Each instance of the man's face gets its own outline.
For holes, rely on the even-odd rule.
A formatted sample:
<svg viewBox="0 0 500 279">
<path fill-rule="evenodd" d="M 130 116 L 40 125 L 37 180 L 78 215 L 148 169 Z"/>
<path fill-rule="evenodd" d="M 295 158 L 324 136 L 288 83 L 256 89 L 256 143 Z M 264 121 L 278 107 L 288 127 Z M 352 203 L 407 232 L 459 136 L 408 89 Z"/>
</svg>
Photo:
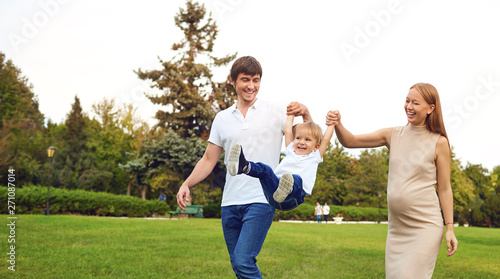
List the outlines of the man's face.
<svg viewBox="0 0 500 279">
<path fill-rule="evenodd" d="M 236 92 L 238 96 L 238 101 L 242 101 L 247 103 L 252 104 L 256 101 L 256 97 L 260 87 L 260 75 L 256 75 L 252 76 L 240 73 L 235 81 L 231 79 L 232 83 L 235 87 Z"/>
</svg>

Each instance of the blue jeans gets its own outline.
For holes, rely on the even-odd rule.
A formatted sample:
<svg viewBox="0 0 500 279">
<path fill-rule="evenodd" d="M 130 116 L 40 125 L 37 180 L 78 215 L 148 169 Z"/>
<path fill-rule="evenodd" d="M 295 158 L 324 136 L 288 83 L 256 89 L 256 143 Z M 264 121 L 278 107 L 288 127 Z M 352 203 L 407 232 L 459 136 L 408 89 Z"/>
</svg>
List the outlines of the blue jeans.
<svg viewBox="0 0 500 279">
<path fill-rule="evenodd" d="M 252 204 L 225 206 L 221 208 L 221 219 L 225 241 L 229 253 L 231 264 L 237 278 L 263 278 L 256 264 L 256 257 L 259 253 L 266 237 L 274 216 L 275 209 L 269 205 L 264 203 L 254 203 Z"/>
<path fill-rule="evenodd" d="M 307 195 L 302 186 L 302 179 L 300 176 L 293 174 L 294 182 L 292 192 L 287 196 L 285 200 L 281 203 L 276 202 L 273 197 L 274 192 L 277 190 L 279 183 L 279 178 L 275 174 L 271 167 L 263 163 L 259 163 L 249 162 L 250 166 L 250 170 L 248 175 L 259 179 L 263 189 L 264 194 L 267 200 L 270 205 L 277 209 L 286 211 L 291 210 L 295 208 L 304 202 L 304 197 Z"/>
</svg>

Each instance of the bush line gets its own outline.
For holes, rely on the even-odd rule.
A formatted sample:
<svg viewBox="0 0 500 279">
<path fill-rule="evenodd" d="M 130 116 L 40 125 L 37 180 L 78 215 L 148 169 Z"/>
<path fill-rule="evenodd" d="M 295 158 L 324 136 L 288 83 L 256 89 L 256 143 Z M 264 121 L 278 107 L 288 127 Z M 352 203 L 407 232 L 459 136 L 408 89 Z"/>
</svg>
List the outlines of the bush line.
<svg viewBox="0 0 500 279">
<path fill-rule="evenodd" d="M 329 220 L 334 220 L 331 218 L 335 217 L 340 216 L 344 217 L 343 221 L 377 221 L 379 220 L 384 221 L 388 220 L 388 210 L 383 208 L 379 210 L 379 208 L 366 207 L 346 206 L 330 205 Z M 298 207 L 292 210 L 288 211 L 279 211 L 279 219 L 293 220 L 312 221 L 316 220 L 315 209 L 315 205 L 303 204 Z M 278 211 L 277 211 L 275 216 L 277 217 Z"/>
<path fill-rule="evenodd" d="M 51 188 L 50 193 L 50 214 L 69 214 L 99 216 L 134 217 L 146 217 L 156 215 L 162 216 L 167 214 L 170 209 L 166 203 L 155 200 L 143 200 L 137 197 L 118 195 L 102 192 L 94 192 L 82 190 L 71 190 L 56 188 Z M 46 208 L 47 194 L 47 187 L 43 186 L 36 186 L 32 185 L 16 189 L 16 214 L 43 214 Z M 388 220 L 388 213 L 387 209 L 382 209 L 366 207 L 345 206 L 331 205 L 330 215 L 330 220 L 336 216 L 340 216 L 344 217 L 344 221 L 367 221 Z M 297 208 L 290 211 L 276 211 L 275 215 L 276 219 L 297 220 L 308 221 L 317 219 L 314 213 L 315 205 L 303 204 Z M 220 218 L 220 205 L 212 204 L 204 205 L 204 218 Z M 0 187 L 0 196 L 6 197 L 8 193 L 7 187 Z M 7 214 L 7 206 L 0 207 L 0 214 Z"/>
<path fill-rule="evenodd" d="M 142 217 L 152 216 L 154 214 L 161 215 L 165 215 L 170 209 L 166 203 L 154 200 L 145 200 L 135 197 L 122 195 L 118 195 L 102 192 L 93 192 L 82 190 L 71 190 L 56 188 L 50 188 L 50 214 L 66 214 L 89 215 L 93 216 Z M 21 188 L 16 188 L 15 194 L 16 214 L 43 214 L 46 208 L 47 196 L 47 187 L 37 186 L 25 186 Z M 0 196 L 7 197 L 7 187 L 0 187 Z M 7 205 L 0 208 L 0 214 L 7 214 Z"/>
</svg>

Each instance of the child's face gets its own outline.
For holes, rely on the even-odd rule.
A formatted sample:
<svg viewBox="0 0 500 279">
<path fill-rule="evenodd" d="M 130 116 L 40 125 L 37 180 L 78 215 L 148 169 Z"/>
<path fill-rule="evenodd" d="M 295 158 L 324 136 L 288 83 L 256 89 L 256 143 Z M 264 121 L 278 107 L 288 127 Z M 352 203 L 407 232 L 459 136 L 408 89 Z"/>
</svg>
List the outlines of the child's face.
<svg viewBox="0 0 500 279">
<path fill-rule="evenodd" d="M 317 149 L 319 144 L 315 138 L 313 137 L 312 132 L 308 129 L 298 129 L 295 134 L 294 143 L 293 147 L 296 154 L 299 155 L 306 155 Z"/>
</svg>

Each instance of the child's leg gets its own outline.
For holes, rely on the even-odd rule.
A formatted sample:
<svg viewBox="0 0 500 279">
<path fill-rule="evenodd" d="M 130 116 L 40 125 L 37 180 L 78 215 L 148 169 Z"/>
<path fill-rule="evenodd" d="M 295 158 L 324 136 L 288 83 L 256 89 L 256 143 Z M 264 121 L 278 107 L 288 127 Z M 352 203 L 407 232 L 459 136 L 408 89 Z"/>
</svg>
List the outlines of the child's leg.
<svg viewBox="0 0 500 279">
<path fill-rule="evenodd" d="M 279 207 L 276 207 L 279 209 L 285 211 L 291 210 L 297 207 L 304 202 L 304 198 L 307 194 L 306 193 L 303 189 L 302 182 L 302 178 L 298 175 L 292 175 L 293 177 L 293 184 L 291 192 L 286 196 L 285 200 L 281 203 L 279 203 Z"/>
<path fill-rule="evenodd" d="M 278 187 L 276 190 L 273 194 L 273 199 L 279 203 L 282 203 L 286 198 L 292 191 L 294 184 L 294 179 L 292 175 L 293 174 L 284 174 L 280 179 Z"/>
<path fill-rule="evenodd" d="M 247 169 L 248 163 L 245 158 L 242 147 L 238 144 L 236 144 L 230 149 L 229 154 L 228 163 L 227 168 L 230 175 L 235 176 L 235 175 L 244 173 Z"/>
<path fill-rule="evenodd" d="M 278 189 L 280 183 L 280 179 L 275 174 L 271 167 L 265 164 L 261 163 L 248 162 L 248 166 L 244 173 L 248 175 L 259 179 L 265 196 L 269 204 L 277 209 L 287 211 L 295 208 L 299 205 L 303 203 L 306 194 L 302 186 L 302 180 L 300 176 L 296 175 L 290 175 L 292 182 L 291 189 L 287 193 L 284 199 L 281 203 L 275 200 L 273 196 Z M 284 181 L 282 176 L 282 180 Z"/>
<path fill-rule="evenodd" d="M 275 202 L 272 196 L 278 187 L 279 182 L 279 178 L 275 174 L 271 167 L 263 163 L 259 163 L 249 162 L 247 172 L 244 172 L 248 175 L 259 179 L 265 196 L 269 203 L 273 206 L 279 209 L 279 208 L 275 206 Z"/>
</svg>

